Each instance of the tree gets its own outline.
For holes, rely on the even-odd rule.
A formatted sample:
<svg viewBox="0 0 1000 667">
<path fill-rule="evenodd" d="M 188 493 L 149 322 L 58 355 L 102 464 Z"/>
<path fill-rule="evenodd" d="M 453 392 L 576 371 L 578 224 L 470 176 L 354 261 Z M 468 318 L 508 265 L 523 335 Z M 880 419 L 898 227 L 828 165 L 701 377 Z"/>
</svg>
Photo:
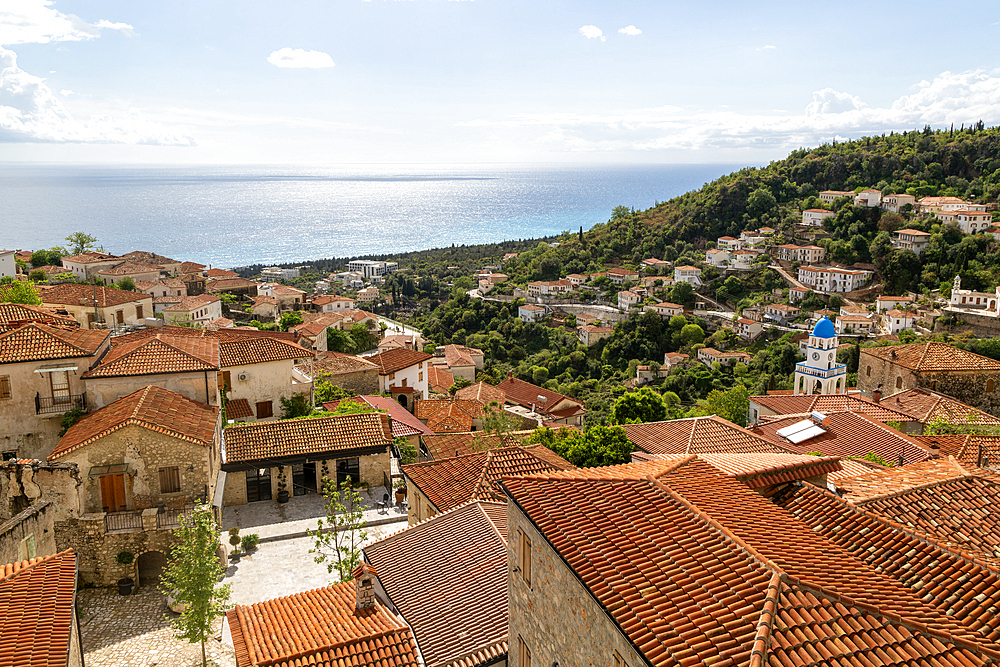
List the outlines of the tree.
<svg viewBox="0 0 1000 667">
<path fill-rule="evenodd" d="M 29 305 L 41 305 L 42 303 L 38 292 L 31 281 L 18 281 L 14 280 L 5 284 L 0 284 L 0 302 L 13 303 Z"/>
<path fill-rule="evenodd" d="M 293 327 L 304 322 L 301 313 L 297 311 L 291 311 L 281 315 L 279 322 L 279 326 L 282 331 L 287 331 Z"/>
<path fill-rule="evenodd" d="M 775 197 L 769 189 L 764 186 L 760 186 L 750 194 L 747 200 L 747 206 L 750 211 L 756 215 L 768 212 L 776 206 L 777 202 Z"/>
<path fill-rule="evenodd" d="M 368 328 L 372 324 L 370 320 L 368 324 L 357 323 L 352 326 L 349 333 L 351 338 L 354 342 L 356 352 L 362 352 L 377 347 L 379 338 Z"/>
<path fill-rule="evenodd" d="M 71 234 L 64 239 L 70 244 L 67 252 L 71 255 L 77 255 L 92 250 L 97 241 L 96 237 L 79 231 Z"/>
<path fill-rule="evenodd" d="M 628 439 L 624 429 L 619 427 L 593 426 L 582 433 L 568 428 L 561 428 L 557 430 L 546 428 L 538 428 L 528 439 L 528 444 L 542 444 L 577 467 L 597 467 L 622 464 L 630 461 L 634 446 Z"/>
<path fill-rule="evenodd" d="M 345 389 L 333 384 L 330 380 L 332 374 L 327 371 L 320 371 L 314 380 L 314 395 L 317 407 L 324 403 L 341 399 L 353 397 L 355 394 Z"/>
<path fill-rule="evenodd" d="M 281 397 L 280 402 L 282 410 L 282 419 L 290 419 L 298 417 L 310 415 L 313 411 L 308 394 L 302 393 L 298 393 L 289 398 Z"/>
<path fill-rule="evenodd" d="M 352 489 L 350 476 L 338 487 L 335 481 L 323 477 L 322 492 L 325 499 L 326 519 L 319 518 L 317 530 L 307 532 L 314 542 L 314 547 L 308 551 L 317 555 L 313 558 L 316 563 L 326 563 L 329 573 L 337 572 L 340 581 L 350 580 L 352 571 L 360 564 L 361 546 L 367 538 L 366 523 L 363 514 L 363 499 L 360 493 Z"/>
<path fill-rule="evenodd" d="M 685 281 L 679 281 L 673 286 L 668 294 L 669 301 L 680 305 L 689 306 L 695 302 L 693 285 Z"/>
<path fill-rule="evenodd" d="M 60 252 L 56 249 L 50 250 L 38 250 L 33 252 L 30 259 L 32 266 L 36 268 L 49 265 L 60 265 L 62 256 Z"/>
<path fill-rule="evenodd" d="M 202 649 L 202 666 L 207 667 L 205 644 L 212 631 L 213 620 L 224 615 L 229 605 L 230 584 L 219 585 L 218 582 L 225 572 L 225 566 L 221 563 L 217 553 L 220 548 L 220 531 L 209 506 L 199 505 L 191 513 L 181 517 L 180 525 L 175 534 L 179 542 L 172 549 L 169 562 L 161 578 L 160 590 L 166 595 L 172 595 L 177 602 L 184 604 L 184 610 L 172 623 L 179 639 L 187 639 L 190 643 L 200 642 Z"/>
<path fill-rule="evenodd" d="M 47 276 L 45 272 L 39 269 L 36 269 L 31 271 L 28 275 L 29 280 L 35 283 L 43 282 L 47 280 Z"/>
<path fill-rule="evenodd" d="M 126 276 L 116 283 L 115 286 L 119 289 L 127 291 L 136 291 L 136 285 L 134 281 L 131 277 Z"/>
<path fill-rule="evenodd" d="M 660 421 L 666 419 L 667 408 L 661 396 L 656 391 L 649 387 L 644 387 L 636 391 L 627 393 L 617 400 L 612 408 L 610 420 L 613 424 L 630 424 Z"/>
<path fill-rule="evenodd" d="M 705 414 L 714 414 L 741 426 L 746 426 L 747 412 L 749 408 L 749 393 L 746 387 L 742 385 L 737 385 L 728 391 L 713 390 L 709 393 L 704 402 L 704 408 Z"/>
<path fill-rule="evenodd" d="M 332 327 L 327 327 L 327 349 L 330 351 L 351 354 L 355 352 L 355 344 L 354 340 L 349 333 Z"/>
<path fill-rule="evenodd" d="M 517 415 L 503 409 L 503 405 L 496 401 L 490 401 L 484 408 L 483 424 L 485 432 L 498 437 L 502 437 L 521 427 L 522 423 L 522 419 Z"/>
</svg>

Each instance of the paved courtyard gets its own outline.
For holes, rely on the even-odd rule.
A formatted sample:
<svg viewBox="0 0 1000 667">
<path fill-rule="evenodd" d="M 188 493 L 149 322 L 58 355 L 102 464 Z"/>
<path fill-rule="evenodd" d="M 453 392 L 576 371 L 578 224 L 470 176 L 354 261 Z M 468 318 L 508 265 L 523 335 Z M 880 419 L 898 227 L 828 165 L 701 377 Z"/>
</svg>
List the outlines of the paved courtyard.
<svg viewBox="0 0 1000 667">
<path fill-rule="evenodd" d="M 316 518 L 324 515 L 322 495 L 293 497 L 288 503 L 262 502 L 224 509 L 223 529 L 238 525 L 242 534 L 258 533 L 262 541 L 254 552 L 229 565 L 223 581 L 232 585 L 231 603 L 248 604 L 328 585 L 337 575 L 328 573 L 326 565 L 315 563 L 309 551 L 314 541 L 305 535 L 306 529 L 316 529 Z M 176 639 L 167 619 L 177 616 L 167 610 L 163 595 L 152 586 L 135 589 L 132 596 L 122 597 L 112 588 L 80 589 L 78 598 L 81 615 L 81 628 L 86 664 L 90 667 L 188 667 L 201 664 L 201 646 Z M 378 509 L 373 503 L 380 493 L 366 495 L 365 519 L 369 522 L 367 542 L 375 541 L 406 527 L 406 512 L 400 508 Z M 221 641 L 223 621 L 219 619 L 213 628 L 215 635 L 207 644 L 209 661 L 220 667 L 235 667 L 234 651 Z"/>
</svg>

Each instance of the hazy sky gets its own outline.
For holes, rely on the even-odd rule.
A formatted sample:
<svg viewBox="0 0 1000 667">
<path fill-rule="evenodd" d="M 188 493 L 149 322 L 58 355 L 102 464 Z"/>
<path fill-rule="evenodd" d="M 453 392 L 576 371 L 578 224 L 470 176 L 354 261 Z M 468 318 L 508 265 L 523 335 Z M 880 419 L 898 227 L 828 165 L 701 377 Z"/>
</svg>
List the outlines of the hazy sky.
<svg viewBox="0 0 1000 667">
<path fill-rule="evenodd" d="M 870 133 L 974 122 L 1000 123 L 1000 6 L 982 2 L 725 2 L 513 0 L 340 0 L 267 2 L 216 0 L 126 1 L 79 0 L 0 0 L 0 160 L 173 163 L 508 162 L 756 162 L 779 158 L 794 148 Z"/>
</svg>

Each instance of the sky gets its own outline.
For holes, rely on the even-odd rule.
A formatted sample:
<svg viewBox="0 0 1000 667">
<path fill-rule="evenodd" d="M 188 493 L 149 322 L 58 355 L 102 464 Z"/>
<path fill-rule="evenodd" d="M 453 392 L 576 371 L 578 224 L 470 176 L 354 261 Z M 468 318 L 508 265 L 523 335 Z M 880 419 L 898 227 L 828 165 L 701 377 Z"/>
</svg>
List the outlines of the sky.
<svg viewBox="0 0 1000 667">
<path fill-rule="evenodd" d="M 974 123 L 1000 124 L 1000 4 L 956 0 L 949 3 L 868 1 L 831 3 L 628 0 L 324 0 L 320 1 L 188 0 L 0 0 L 0 161 L 172 164 L 490 163 L 759 163 L 781 158 L 794 149 L 867 134 Z"/>
</svg>

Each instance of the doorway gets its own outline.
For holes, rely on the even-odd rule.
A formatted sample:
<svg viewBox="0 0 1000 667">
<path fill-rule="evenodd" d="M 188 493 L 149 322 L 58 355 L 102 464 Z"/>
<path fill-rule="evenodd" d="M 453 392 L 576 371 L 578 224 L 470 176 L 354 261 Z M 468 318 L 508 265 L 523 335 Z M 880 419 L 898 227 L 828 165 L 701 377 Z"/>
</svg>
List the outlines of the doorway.
<svg viewBox="0 0 1000 667">
<path fill-rule="evenodd" d="M 159 551 L 148 551 L 139 556 L 137 563 L 139 582 L 139 586 L 158 585 L 163 571 L 167 564 L 167 558 L 165 554 Z"/>
<path fill-rule="evenodd" d="M 118 474 L 101 475 L 100 480 L 103 512 L 111 512 L 124 511 L 128 509 L 125 491 L 124 473 L 116 473 Z"/>
<path fill-rule="evenodd" d="M 261 468 L 246 470 L 246 485 L 247 501 L 251 502 L 263 500 L 271 500 L 271 483 L 270 468 Z"/>
<path fill-rule="evenodd" d="M 361 482 L 360 471 L 359 458 L 351 458 L 349 459 L 341 459 L 336 461 L 337 481 L 338 489 L 349 478 L 354 486 Z"/>
<path fill-rule="evenodd" d="M 306 462 L 292 465 L 292 477 L 293 495 L 296 496 L 312 493 L 316 493 L 316 462 Z"/>
</svg>

